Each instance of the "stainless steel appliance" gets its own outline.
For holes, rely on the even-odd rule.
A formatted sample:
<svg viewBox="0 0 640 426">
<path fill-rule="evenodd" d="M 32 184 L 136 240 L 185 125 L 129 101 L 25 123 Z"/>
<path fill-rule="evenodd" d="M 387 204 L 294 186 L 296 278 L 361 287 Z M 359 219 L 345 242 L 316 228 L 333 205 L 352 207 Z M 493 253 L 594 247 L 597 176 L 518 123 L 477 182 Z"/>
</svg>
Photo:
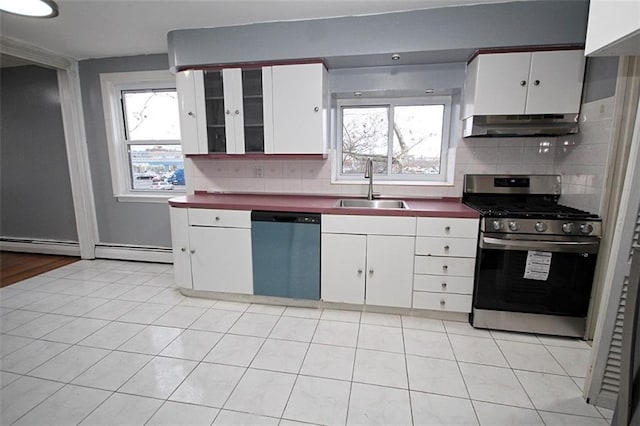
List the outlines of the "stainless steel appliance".
<svg viewBox="0 0 640 426">
<path fill-rule="evenodd" d="M 579 133 L 579 118 L 578 114 L 539 114 L 537 115 L 518 115 L 472 116 L 463 120 L 463 137 L 502 137 L 525 136 L 555 136 L 573 134 Z"/>
<path fill-rule="evenodd" d="M 264 211 L 251 211 L 252 227 L 252 254 L 254 294 L 259 295 L 320 300 L 320 239 L 321 218 L 320 214 Z"/>
<path fill-rule="evenodd" d="M 469 320 L 474 327 L 580 337 L 584 335 L 586 319 L 601 233 L 601 219 L 594 214 L 558 204 L 561 188 L 560 175 L 465 175 L 463 194 L 463 202 L 481 213 L 481 217 L 474 283 L 473 309 Z"/>
</svg>

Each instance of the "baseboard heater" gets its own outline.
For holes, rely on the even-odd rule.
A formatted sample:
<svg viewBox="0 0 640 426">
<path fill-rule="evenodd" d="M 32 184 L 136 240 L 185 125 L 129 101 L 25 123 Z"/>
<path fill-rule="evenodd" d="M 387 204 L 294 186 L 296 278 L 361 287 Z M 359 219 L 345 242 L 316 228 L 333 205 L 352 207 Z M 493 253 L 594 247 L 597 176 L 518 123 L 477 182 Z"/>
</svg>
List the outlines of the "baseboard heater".
<svg viewBox="0 0 640 426">
<path fill-rule="evenodd" d="M 147 246 L 120 244 L 110 244 L 98 243 L 95 248 L 95 258 L 139 261 L 165 263 L 173 263 L 172 250 L 170 247 Z"/>
<path fill-rule="evenodd" d="M 0 237 L 0 250 L 7 251 L 29 253 L 50 254 L 55 255 L 80 256 L 80 249 L 78 241 L 39 239 L 8 237 Z"/>
</svg>

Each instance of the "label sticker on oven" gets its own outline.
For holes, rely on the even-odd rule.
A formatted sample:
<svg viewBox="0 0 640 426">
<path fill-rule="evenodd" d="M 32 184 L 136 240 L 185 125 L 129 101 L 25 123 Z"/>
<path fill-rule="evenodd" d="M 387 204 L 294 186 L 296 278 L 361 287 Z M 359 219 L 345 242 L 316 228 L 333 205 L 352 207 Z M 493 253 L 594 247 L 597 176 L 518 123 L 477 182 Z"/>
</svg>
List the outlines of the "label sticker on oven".
<svg viewBox="0 0 640 426">
<path fill-rule="evenodd" d="M 552 254 L 551 252 L 532 251 L 528 251 L 524 274 L 524 278 L 527 279 L 546 281 L 548 278 L 551 264 Z"/>
</svg>

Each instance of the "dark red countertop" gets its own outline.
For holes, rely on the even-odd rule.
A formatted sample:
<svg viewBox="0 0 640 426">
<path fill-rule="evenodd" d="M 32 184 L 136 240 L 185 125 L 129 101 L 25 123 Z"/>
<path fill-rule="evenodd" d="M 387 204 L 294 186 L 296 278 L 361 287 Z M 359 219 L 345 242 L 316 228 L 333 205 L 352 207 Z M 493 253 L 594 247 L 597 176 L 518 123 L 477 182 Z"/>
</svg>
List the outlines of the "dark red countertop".
<svg viewBox="0 0 640 426">
<path fill-rule="evenodd" d="M 196 194 L 176 197 L 169 200 L 171 207 L 188 208 L 282 211 L 350 215 L 408 216 L 431 217 L 479 218 L 478 212 L 461 203 L 459 198 L 414 198 L 396 197 L 405 200 L 408 209 L 336 208 L 339 199 L 356 197 L 294 195 L 280 194 L 242 194 L 220 193 L 202 193 L 196 192 Z"/>
</svg>

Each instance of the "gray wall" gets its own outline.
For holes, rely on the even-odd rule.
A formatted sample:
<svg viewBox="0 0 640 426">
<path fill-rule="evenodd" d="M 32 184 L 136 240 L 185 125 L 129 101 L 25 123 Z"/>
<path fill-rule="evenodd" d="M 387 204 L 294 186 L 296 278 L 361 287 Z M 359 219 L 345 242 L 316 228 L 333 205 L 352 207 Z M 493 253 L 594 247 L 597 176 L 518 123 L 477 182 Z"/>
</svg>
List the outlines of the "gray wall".
<svg viewBox="0 0 640 426">
<path fill-rule="evenodd" d="M 378 65 L 392 53 L 400 53 L 402 65 L 406 57 L 414 63 L 463 62 L 473 50 L 484 47 L 585 43 L 588 9 L 588 0 L 543 0 L 444 8 L 376 15 L 300 21 L 264 23 L 240 26 L 171 31 L 168 36 L 171 69 L 202 64 L 217 64 L 309 58 L 328 58 L 329 68 Z"/>
<path fill-rule="evenodd" d="M 100 243 L 117 244 L 147 245 L 169 247 L 171 243 L 170 233 L 169 210 L 168 203 L 158 203 L 118 202 L 113 194 L 100 83 L 100 73 L 158 70 L 168 68 L 168 60 L 166 55 L 147 55 L 142 56 L 84 60 L 79 63 L 82 96 L 88 149 L 97 215 Z"/>
<path fill-rule="evenodd" d="M 9 237 L 78 241 L 72 197 L 56 71 L 35 66 L 2 68 L 0 82 L 0 196 L 0 236 Z"/>
<path fill-rule="evenodd" d="M 586 103 L 613 96 L 615 95 L 619 57 L 591 57 L 587 59 L 584 83 L 583 98 L 582 102 Z"/>
</svg>

